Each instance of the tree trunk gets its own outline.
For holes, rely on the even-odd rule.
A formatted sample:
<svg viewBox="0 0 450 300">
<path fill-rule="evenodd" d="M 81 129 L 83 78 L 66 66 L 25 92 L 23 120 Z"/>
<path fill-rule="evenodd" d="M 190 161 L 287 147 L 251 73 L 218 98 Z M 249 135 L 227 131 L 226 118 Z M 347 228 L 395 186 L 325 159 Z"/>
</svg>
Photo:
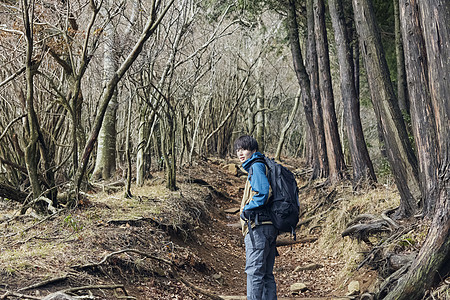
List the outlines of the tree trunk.
<svg viewBox="0 0 450 300">
<path fill-rule="evenodd" d="M 89 159 L 94 147 L 94 145 L 97 140 L 100 129 L 107 109 L 110 101 L 114 94 L 116 86 L 141 52 L 144 44 L 154 32 L 169 8 L 173 4 L 174 0 L 170 0 L 162 10 L 159 16 L 156 16 L 155 0 L 153 0 L 151 6 L 154 11 L 151 12 L 144 29 L 139 39 L 125 60 L 109 81 L 105 88 L 94 123 L 92 131 L 84 149 L 81 159 L 81 163 L 79 166 L 74 179 L 76 192 L 78 193 L 88 164 Z"/>
<path fill-rule="evenodd" d="M 289 0 L 287 10 L 287 18 L 288 34 L 293 61 L 294 69 L 302 94 L 303 106 L 310 133 L 310 139 L 312 151 L 312 155 L 317 155 L 317 132 L 313 116 L 313 106 L 311 98 L 311 91 L 310 80 L 303 62 L 299 39 L 299 30 L 297 21 L 295 0 Z M 319 168 L 319 164 L 315 164 L 313 168 Z M 314 161 L 319 162 L 318 158 L 313 160 Z"/>
<path fill-rule="evenodd" d="M 257 140 L 259 147 L 260 152 L 263 152 L 265 148 L 264 145 L 264 135 L 265 113 L 265 109 L 264 111 L 265 103 L 264 88 L 261 82 L 258 82 L 257 86 L 258 92 L 257 91 L 258 94 L 256 98 L 256 111 L 257 109 L 256 118 L 256 135 L 255 139 Z"/>
<path fill-rule="evenodd" d="M 177 190 L 176 179 L 176 161 L 175 136 L 176 132 L 175 123 L 172 117 L 174 116 L 170 113 L 166 114 L 165 126 L 161 126 L 161 128 L 164 127 L 162 134 L 160 135 L 164 137 L 164 140 L 161 141 L 162 145 L 164 161 L 166 170 L 166 186 L 169 190 L 173 191 Z"/>
<path fill-rule="evenodd" d="M 318 178 L 324 178 L 328 177 L 329 171 L 324 129 L 322 108 L 319 87 L 318 67 L 314 21 L 313 0 L 306 0 L 307 18 L 307 29 L 308 33 L 307 44 L 307 65 L 310 81 L 310 86 L 313 120 L 315 136 L 313 139 L 312 151 L 313 157 L 313 172 L 310 178 L 312 180 Z"/>
<path fill-rule="evenodd" d="M 415 143 L 417 151 L 419 166 L 419 179 L 421 184 L 423 207 L 423 213 L 426 215 L 433 213 L 437 194 L 437 149 L 435 144 L 436 136 L 435 120 L 431 101 L 431 97 L 428 85 L 428 69 L 425 45 L 422 30 L 419 25 L 420 23 L 420 17 L 416 1 L 402 0 L 400 7 L 400 15 L 402 22 L 402 33 L 404 37 L 404 47 L 407 54 L 406 67 L 408 82 L 408 90 L 411 101 L 411 106 L 410 110 Z"/>
<path fill-rule="evenodd" d="M 387 64 L 382 47 L 380 35 L 376 23 L 372 4 L 370 0 L 352 0 L 356 26 L 359 36 L 361 49 L 363 54 L 373 103 L 375 112 L 380 123 L 384 140 L 386 144 L 387 155 L 401 199 L 400 206 L 396 214 L 400 217 L 407 217 L 412 215 L 416 212 L 418 200 L 420 197 L 420 191 L 418 181 L 417 161 L 411 148 L 405 126 L 392 85 Z"/>
<path fill-rule="evenodd" d="M 332 82 L 330 68 L 329 53 L 327 35 L 325 21 L 325 6 L 323 0 L 314 0 L 314 19 L 316 39 L 316 43 L 319 71 L 319 85 L 321 100 L 323 111 L 323 117 L 329 169 L 329 175 L 328 177 L 331 183 L 334 183 L 345 177 L 345 172 L 346 168 L 340 140 L 338 132 L 338 127 L 334 104 L 334 99 L 332 87 Z"/>
<path fill-rule="evenodd" d="M 209 95 L 206 100 L 203 105 L 202 105 L 195 124 L 194 131 L 192 138 L 191 149 L 190 148 L 189 159 L 189 163 L 193 163 L 192 162 L 195 146 L 195 144 L 199 144 L 197 142 L 199 130 L 200 130 L 200 122 L 204 117 L 204 113 L 206 108 L 212 99 L 211 95 L 210 97 Z"/>
<path fill-rule="evenodd" d="M 409 114 L 409 109 L 407 83 L 406 79 L 405 58 L 403 43 L 403 37 L 407 37 L 402 32 L 400 21 L 399 0 L 393 0 L 394 6 L 395 28 L 395 45 L 397 61 L 396 63 L 397 67 L 397 95 L 398 99 L 399 107 L 403 114 Z"/>
<path fill-rule="evenodd" d="M 335 34 L 335 39 L 339 62 L 341 87 L 341 95 L 343 104 L 343 108 L 349 146 L 353 168 L 353 182 L 355 189 L 364 181 L 375 182 L 376 178 L 372 163 L 367 149 L 363 132 L 360 116 L 360 112 L 359 101 L 356 90 L 355 85 L 352 50 L 350 44 L 350 40 L 347 34 L 348 32 L 346 25 L 343 7 L 342 0 L 328 0 L 329 8 Z"/>
<path fill-rule="evenodd" d="M 293 122 L 295 117 L 300 100 L 301 95 L 301 91 L 300 89 L 295 99 L 294 106 L 289 116 L 288 122 L 286 123 L 281 132 L 275 156 L 275 159 L 279 161 L 281 160 L 281 154 L 285 139 L 286 134 Z"/>
<path fill-rule="evenodd" d="M 99 134 L 97 144 L 97 153 L 93 175 L 93 179 L 109 179 L 114 173 L 116 169 L 116 141 L 117 137 L 116 126 L 116 118 L 118 103 L 116 88 L 109 102 Z M 104 30 L 105 34 L 104 53 L 103 59 L 104 75 L 106 81 L 113 77 L 117 69 L 116 40 L 116 29 L 111 19 L 105 26 Z M 111 2 L 107 4 L 107 8 L 111 8 L 112 4 Z"/>
<path fill-rule="evenodd" d="M 34 107 L 34 75 L 38 64 L 32 60 L 33 52 L 33 15 L 29 16 L 29 12 L 34 12 L 33 4 L 29 5 L 27 1 L 22 1 L 22 8 L 26 42 L 26 57 L 25 61 L 26 67 L 25 71 L 26 87 L 26 97 L 25 99 L 27 115 L 26 129 L 27 135 L 27 144 L 25 148 L 25 158 L 26 166 L 32 190 L 33 199 L 36 199 L 42 196 L 42 191 L 38 173 L 39 153 L 38 144 L 39 132 L 38 134 L 39 126 L 37 116 Z M 35 203 L 34 208 L 38 214 L 45 214 L 46 210 L 41 201 Z"/>
<path fill-rule="evenodd" d="M 146 128 L 145 116 L 146 110 L 146 103 L 141 106 L 138 129 L 138 139 L 136 159 L 136 184 L 138 187 L 142 187 L 144 183 L 145 158 L 145 151 L 144 153 L 146 142 L 145 136 Z"/>
<path fill-rule="evenodd" d="M 352 43 L 351 41 L 352 46 L 353 60 L 354 72 L 353 70 L 355 83 L 354 82 L 357 97 L 360 99 L 360 51 L 358 38 L 357 33 L 354 27 L 355 26 L 354 21 L 353 19 L 352 21 L 352 25 L 350 29 L 351 33 L 351 34 L 348 35 L 352 37 Z"/>
<path fill-rule="evenodd" d="M 126 147 L 125 151 L 126 151 L 127 172 L 126 179 L 125 192 L 124 196 L 127 198 L 131 198 L 132 196 L 131 190 L 132 172 L 131 151 L 131 143 L 130 139 L 131 131 L 132 99 L 132 93 L 130 93 L 129 97 L 129 101 L 127 119 L 126 140 Z"/>
</svg>

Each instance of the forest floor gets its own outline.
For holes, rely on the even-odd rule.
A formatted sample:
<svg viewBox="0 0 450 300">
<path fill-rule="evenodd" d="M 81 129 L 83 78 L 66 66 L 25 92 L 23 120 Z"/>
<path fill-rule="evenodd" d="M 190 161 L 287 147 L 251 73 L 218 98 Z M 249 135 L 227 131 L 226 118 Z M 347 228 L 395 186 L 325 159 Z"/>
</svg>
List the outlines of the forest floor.
<svg viewBox="0 0 450 300">
<path fill-rule="evenodd" d="M 165 188 L 163 174 L 155 172 L 142 188 L 132 187 L 132 199 L 124 198 L 123 187 L 119 190 L 105 183 L 97 184 L 97 191 L 85 195 L 76 209 L 63 209 L 45 219 L 38 219 L 31 214 L 19 215 L 20 205 L 5 200 L 0 202 L 0 299 L 16 299 L 20 296 L 30 299 L 41 299 L 52 292 L 63 291 L 89 299 L 207 299 L 222 296 L 226 299 L 244 299 L 246 282 L 244 270 L 245 254 L 242 236 L 238 224 L 239 218 L 234 209 L 238 207 L 246 176 L 233 167 L 238 161 L 218 159 L 196 164 L 177 173 L 179 190 L 172 192 Z M 359 281 L 360 293 L 372 290 L 379 280 L 377 273 L 366 266 L 357 268 L 370 248 L 347 237 L 342 239 L 341 233 L 355 216 L 364 213 L 378 214 L 398 204 L 398 195 L 392 182 L 354 193 L 349 182 L 331 188 L 322 182 L 308 182 L 308 171 L 303 169 L 301 162 L 292 160 L 283 162 L 297 175 L 302 213 L 301 224 L 297 231 L 297 243 L 293 244 L 291 235 L 280 235 L 275 268 L 279 299 L 292 297 L 318 299 L 348 299 L 348 286 L 351 281 Z M 293 294 L 289 288 L 295 283 L 303 283 L 307 288 L 302 292 Z"/>
</svg>

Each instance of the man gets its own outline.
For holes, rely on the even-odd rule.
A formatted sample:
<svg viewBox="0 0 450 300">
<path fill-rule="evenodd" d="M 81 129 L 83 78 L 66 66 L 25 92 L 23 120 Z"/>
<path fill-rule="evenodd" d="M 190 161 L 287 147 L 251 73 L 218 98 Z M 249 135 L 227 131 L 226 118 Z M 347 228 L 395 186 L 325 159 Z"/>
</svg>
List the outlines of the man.
<svg viewBox="0 0 450 300">
<path fill-rule="evenodd" d="M 277 299 L 276 290 L 276 285 L 273 273 L 273 269 L 276 255 L 276 239 L 279 232 L 272 224 L 264 206 L 269 198 L 271 190 L 267 176 L 267 172 L 265 164 L 259 161 L 254 161 L 264 156 L 258 150 L 258 145 L 256 140 L 252 136 L 245 135 L 238 138 L 234 144 L 234 148 L 243 167 L 249 174 L 246 183 L 240 209 L 242 230 L 244 237 L 246 252 L 246 262 L 245 271 L 247 275 L 247 300 L 272 300 Z"/>
</svg>

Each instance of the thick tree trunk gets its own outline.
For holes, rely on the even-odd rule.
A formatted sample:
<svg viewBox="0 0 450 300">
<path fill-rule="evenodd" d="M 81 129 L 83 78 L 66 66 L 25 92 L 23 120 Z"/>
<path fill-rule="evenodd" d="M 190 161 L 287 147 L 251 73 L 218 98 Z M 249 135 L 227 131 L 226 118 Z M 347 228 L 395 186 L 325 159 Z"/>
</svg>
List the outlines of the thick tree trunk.
<svg viewBox="0 0 450 300">
<path fill-rule="evenodd" d="M 376 23 L 372 4 L 370 0 L 352 0 L 355 17 L 356 26 L 359 36 L 361 48 L 364 58 L 374 110 L 380 123 L 384 140 L 386 144 L 387 155 L 401 199 L 400 205 L 397 215 L 401 217 L 405 217 L 413 215 L 417 209 L 417 204 L 420 197 L 420 191 L 418 181 L 417 161 L 411 148 L 403 119 L 395 96 L 382 46 L 379 32 Z"/>
<path fill-rule="evenodd" d="M 408 81 L 408 90 L 411 101 L 410 114 L 411 112 L 412 125 L 417 152 L 419 165 L 419 178 L 421 185 L 424 216 L 433 213 L 437 194 L 437 149 L 435 144 L 436 138 L 436 130 L 430 92 L 428 86 L 428 69 L 425 45 L 422 30 L 419 25 L 420 23 L 420 17 L 416 1 L 402 0 L 400 6 L 400 15 L 402 23 L 402 33 L 404 37 L 404 47 L 407 54 L 406 65 L 406 69 Z"/>
<path fill-rule="evenodd" d="M 116 126 L 116 118 L 118 103 L 116 88 L 110 101 L 99 133 L 97 145 L 97 153 L 93 175 L 93 179 L 109 179 L 114 173 L 116 169 L 116 141 L 117 137 Z M 104 30 L 106 38 L 104 45 L 103 65 L 104 71 L 104 77 L 106 81 L 113 77 L 117 69 L 116 40 L 116 30 L 111 20 L 105 26 Z M 112 7 L 112 3 L 107 3 L 108 8 Z"/>
<path fill-rule="evenodd" d="M 359 101 L 356 90 L 355 85 L 352 50 L 350 44 L 350 39 L 348 38 L 342 0 L 329 0 L 329 9 L 335 34 L 335 38 L 339 61 L 341 88 L 341 95 L 343 103 L 344 117 L 347 130 L 347 134 L 353 168 L 353 182 L 355 189 L 364 181 L 375 182 L 376 178 L 372 163 L 367 149 L 363 132 L 360 116 L 359 105 Z"/>
<path fill-rule="evenodd" d="M 449 39 L 450 33 L 450 3 L 445 0 L 438 0 L 431 2 L 425 0 L 417 1 L 411 0 L 404 4 L 419 8 L 420 22 L 425 42 L 428 73 L 421 76 L 428 76 L 428 83 L 436 126 L 436 133 L 435 146 L 438 150 L 436 156 L 438 169 L 437 182 L 437 193 L 436 206 L 428 235 L 415 261 L 405 277 L 401 279 L 395 289 L 389 293 L 385 299 L 415 300 L 421 299 L 426 290 L 442 279 L 442 275 L 448 273 L 448 263 L 450 255 L 450 156 L 450 127 L 448 123 L 450 116 L 450 106 L 448 99 L 450 88 L 448 82 L 450 71 L 450 43 Z"/>
<path fill-rule="evenodd" d="M 317 54 L 316 45 L 316 40 L 314 31 L 314 19 L 313 0 L 306 0 L 307 18 L 307 65 L 310 81 L 310 86 L 312 109 L 314 129 L 316 136 L 313 140 L 317 142 L 312 146 L 313 156 L 313 172 L 310 179 L 323 178 L 328 177 L 329 171 L 327 154 L 323 121 L 322 105 L 321 104 L 319 86 Z"/>
<path fill-rule="evenodd" d="M 299 39 L 299 32 L 296 13 L 296 7 L 295 0 L 289 0 L 287 11 L 287 19 L 288 33 L 291 51 L 293 59 L 294 70 L 300 87 L 302 91 L 303 106 L 310 133 L 310 137 L 312 152 L 314 158 L 317 154 L 317 131 L 314 123 L 311 93 L 310 81 L 303 62 Z M 319 168 L 319 164 L 315 164 L 313 168 Z M 315 157 L 314 162 L 320 162 Z"/>
<path fill-rule="evenodd" d="M 329 170 L 329 175 L 328 177 L 331 183 L 334 183 L 345 177 L 345 172 L 346 168 L 338 131 L 338 125 L 335 110 L 330 67 L 328 43 L 325 21 L 325 6 L 323 0 L 314 0 L 314 16 L 317 54 L 318 58 L 319 74 L 319 84 L 323 115 Z"/>
</svg>

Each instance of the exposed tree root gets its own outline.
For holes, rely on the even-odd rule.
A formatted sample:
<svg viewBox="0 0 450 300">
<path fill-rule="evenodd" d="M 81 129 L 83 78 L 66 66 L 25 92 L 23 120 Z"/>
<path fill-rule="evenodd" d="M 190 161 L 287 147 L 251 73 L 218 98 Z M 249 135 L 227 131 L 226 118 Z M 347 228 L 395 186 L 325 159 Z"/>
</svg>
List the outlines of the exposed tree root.
<svg viewBox="0 0 450 300">
<path fill-rule="evenodd" d="M 120 180 L 118 181 L 106 183 L 95 182 L 91 182 L 92 185 L 97 187 L 101 188 L 103 192 L 109 193 L 112 192 L 116 192 L 120 190 L 125 186 L 125 182 L 122 180 Z"/>
<path fill-rule="evenodd" d="M 207 187 L 211 192 L 217 196 L 218 196 L 225 199 L 231 199 L 230 197 L 222 192 L 221 192 L 216 189 L 210 184 L 204 180 L 202 179 L 191 178 L 188 183 L 192 183 Z"/>
<path fill-rule="evenodd" d="M 392 274 L 387 278 L 384 281 L 381 285 L 378 291 L 377 295 L 377 299 L 383 299 L 384 296 L 389 293 L 389 288 L 392 284 L 398 280 L 406 273 L 409 268 L 411 264 L 411 262 L 410 262 Z"/>
<path fill-rule="evenodd" d="M 303 243 L 311 243 L 317 240 L 319 238 L 315 237 L 306 237 L 304 238 L 303 238 L 295 240 L 277 240 L 276 246 L 278 247 L 283 246 L 298 244 Z"/>
<path fill-rule="evenodd" d="M 112 290 L 121 289 L 125 295 L 126 296 L 116 296 L 117 298 L 124 299 L 136 299 L 135 297 L 129 296 L 124 286 L 124 285 L 119 284 L 115 284 L 113 285 L 91 285 L 87 286 L 75 287 L 63 290 L 60 292 L 67 293 L 65 294 L 73 293 L 84 290 L 104 289 L 108 289 Z"/>
<path fill-rule="evenodd" d="M 42 297 L 37 297 L 29 295 L 19 293 L 10 291 L 7 291 L 6 293 L 1 296 L 0 295 L 0 299 L 6 299 L 11 296 L 11 297 L 15 297 L 21 299 L 35 299 L 40 300 L 41 298 Z"/>
<path fill-rule="evenodd" d="M 359 241 L 363 241 L 367 244 L 371 246 L 373 245 L 368 238 L 372 235 L 376 235 L 380 233 L 390 233 L 399 227 L 392 219 L 387 216 L 386 212 L 382 214 L 382 218 L 380 219 L 370 214 L 362 214 L 357 216 L 353 221 L 349 223 L 348 227 L 342 233 L 342 237 L 348 236 L 352 238 L 355 238 Z"/>
<path fill-rule="evenodd" d="M 176 269 L 176 265 L 172 261 L 152 255 L 136 249 L 123 249 L 109 254 L 104 257 L 100 262 L 96 263 L 88 264 L 80 266 L 74 266 L 71 268 L 78 270 L 86 270 L 101 266 L 103 264 L 111 257 L 118 254 L 130 252 L 161 262 L 170 266 L 169 272 L 171 276 L 193 290 L 210 298 L 214 300 L 221 300 L 222 298 L 203 289 L 191 283 L 179 275 Z"/>
<path fill-rule="evenodd" d="M 68 279 L 68 274 L 65 275 L 60 277 L 58 277 L 49 279 L 23 288 L 21 288 L 17 291 L 20 292 L 28 290 L 33 289 L 34 289 L 46 286 L 50 284 L 52 284 L 60 282 Z"/>
<path fill-rule="evenodd" d="M 7 198 L 20 203 L 23 203 L 28 195 L 28 193 L 23 192 L 20 190 L 3 183 L 0 183 L 0 197 Z"/>
<path fill-rule="evenodd" d="M 358 241 L 363 241 L 367 244 L 373 247 L 356 269 L 359 269 L 366 264 L 370 264 L 374 268 L 378 269 L 378 273 L 383 274 L 387 277 L 378 290 L 376 299 L 383 299 L 390 291 L 396 282 L 400 282 L 415 259 L 415 254 L 411 253 L 403 255 L 386 251 L 386 249 L 392 249 L 394 244 L 396 244 L 401 237 L 411 231 L 411 227 L 406 228 L 399 225 L 387 215 L 394 210 L 389 210 L 382 213 L 380 218 L 370 214 L 366 214 L 358 215 L 348 226 L 342 234 L 343 237 L 347 236 L 358 239 Z M 391 233 L 388 237 L 383 238 L 376 246 L 373 246 L 369 239 L 370 236 L 379 234 L 380 233 Z"/>
<path fill-rule="evenodd" d="M 124 225 L 128 224 L 131 226 L 136 227 L 140 227 L 142 223 L 147 222 L 158 228 L 159 228 L 170 234 L 177 232 L 177 230 L 181 230 L 181 228 L 175 226 L 162 223 L 153 218 L 147 217 L 142 217 L 140 218 L 133 219 L 115 220 L 111 220 L 107 221 L 108 224 L 117 225 Z"/>
</svg>

